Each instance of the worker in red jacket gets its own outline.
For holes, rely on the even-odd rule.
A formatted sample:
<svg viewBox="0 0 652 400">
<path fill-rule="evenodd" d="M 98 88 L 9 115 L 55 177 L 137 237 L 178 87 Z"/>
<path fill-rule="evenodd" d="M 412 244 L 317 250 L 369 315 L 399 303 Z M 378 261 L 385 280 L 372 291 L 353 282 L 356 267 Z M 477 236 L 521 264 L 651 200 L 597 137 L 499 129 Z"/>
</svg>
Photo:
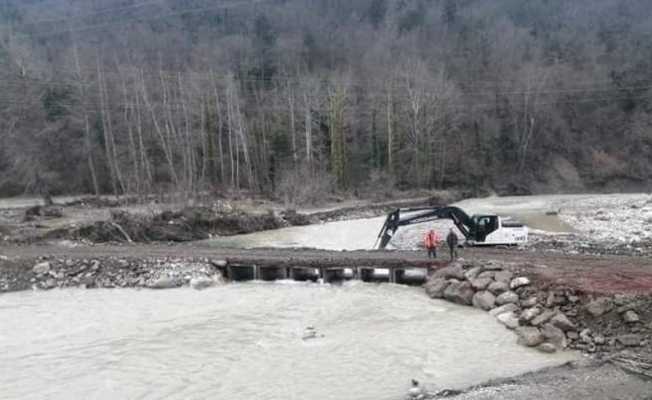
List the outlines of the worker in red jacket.
<svg viewBox="0 0 652 400">
<path fill-rule="evenodd" d="M 440 239 L 436 232 L 431 229 L 426 234 L 424 238 L 424 245 L 427 251 L 429 258 L 437 258 L 437 246 L 439 245 Z"/>
</svg>

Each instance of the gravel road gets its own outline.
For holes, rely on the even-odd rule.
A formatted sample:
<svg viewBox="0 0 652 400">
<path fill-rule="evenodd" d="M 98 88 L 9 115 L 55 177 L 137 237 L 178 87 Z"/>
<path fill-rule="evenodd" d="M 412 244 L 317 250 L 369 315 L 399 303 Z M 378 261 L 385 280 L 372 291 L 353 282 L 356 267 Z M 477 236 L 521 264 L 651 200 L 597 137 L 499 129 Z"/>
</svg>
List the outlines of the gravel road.
<svg viewBox="0 0 652 400">
<path fill-rule="evenodd" d="M 38 245 L 26 246 L 0 245 L 0 261 L 4 258 L 36 258 L 41 256 L 70 257 L 76 258 L 113 257 L 141 258 L 160 257 L 229 259 L 244 263 L 260 261 L 285 263 L 293 261 L 311 263 L 339 264 L 345 266 L 375 266 L 381 268 L 385 265 L 394 265 L 403 262 L 415 265 L 429 262 L 424 252 L 418 251 L 334 251 L 307 249 L 240 249 L 214 248 L 201 243 L 171 245 L 102 245 L 86 246 Z M 468 260 L 477 261 L 495 260 L 504 263 L 512 263 L 519 268 L 555 285 L 566 286 L 589 293 L 616 294 L 652 294 L 652 259 L 644 257 L 614 256 L 567 255 L 542 251 L 526 251 L 517 249 L 481 248 L 468 248 L 461 251 L 461 256 Z M 448 260 L 443 257 L 440 262 Z"/>
</svg>

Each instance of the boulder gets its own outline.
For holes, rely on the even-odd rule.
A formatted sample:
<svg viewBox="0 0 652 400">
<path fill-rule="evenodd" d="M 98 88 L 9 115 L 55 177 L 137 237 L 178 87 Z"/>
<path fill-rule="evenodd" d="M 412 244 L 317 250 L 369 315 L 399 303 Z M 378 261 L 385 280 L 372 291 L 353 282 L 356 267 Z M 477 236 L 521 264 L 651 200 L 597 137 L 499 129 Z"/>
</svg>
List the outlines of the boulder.
<svg viewBox="0 0 652 400">
<path fill-rule="evenodd" d="M 510 283 L 510 289 L 514 290 L 521 287 L 525 286 L 530 285 L 531 282 L 529 278 L 525 277 L 518 277 L 513 279 L 512 279 Z"/>
<path fill-rule="evenodd" d="M 465 271 L 462 265 L 458 263 L 456 263 L 440 269 L 434 272 L 432 276 L 433 279 L 442 278 L 450 279 L 465 280 Z"/>
<path fill-rule="evenodd" d="M 564 331 L 564 332 L 568 331 L 575 330 L 576 328 L 575 324 L 567 318 L 565 314 L 561 313 L 557 313 L 555 316 L 550 319 L 551 324 L 556 327 Z"/>
<path fill-rule="evenodd" d="M 631 310 L 627 311 L 623 314 L 623 320 L 627 323 L 635 323 L 640 321 L 640 316 L 639 318 L 638 314 Z"/>
<path fill-rule="evenodd" d="M 562 330 L 555 326 L 551 323 L 547 323 L 543 325 L 540 331 L 547 341 L 555 345 L 558 349 L 563 349 L 567 347 L 567 341 L 566 336 Z"/>
<path fill-rule="evenodd" d="M 568 331 L 566 334 L 568 338 L 568 339 L 572 340 L 576 340 L 580 337 L 579 336 L 578 332 L 574 331 Z"/>
<path fill-rule="evenodd" d="M 600 298 L 588 303 L 585 307 L 586 311 L 594 317 L 598 317 L 610 311 L 613 306 L 608 298 Z"/>
<path fill-rule="evenodd" d="M 178 279 L 173 277 L 166 276 L 162 276 L 149 283 L 148 287 L 154 289 L 164 289 L 175 288 L 181 286 L 182 282 Z"/>
<path fill-rule="evenodd" d="M 91 276 L 86 276 L 79 278 L 79 285 L 84 288 L 91 288 L 95 286 L 95 278 Z"/>
<path fill-rule="evenodd" d="M 42 262 L 33 266 L 32 270 L 35 274 L 40 275 L 44 274 L 50 271 L 51 266 L 49 262 Z"/>
<path fill-rule="evenodd" d="M 506 282 L 502 282 L 496 281 L 497 282 L 493 282 L 486 288 L 491 292 L 496 295 L 500 294 L 509 290 L 509 286 Z"/>
<path fill-rule="evenodd" d="M 623 306 L 631 303 L 634 299 L 631 295 L 625 294 L 617 294 L 611 298 L 612 301 L 615 306 Z"/>
<path fill-rule="evenodd" d="M 194 289 L 201 290 L 212 286 L 216 283 L 209 277 L 202 276 L 200 277 L 196 277 L 191 279 L 190 282 L 190 286 Z"/>
<path fill-rule="evenodd" d="M 513 273 L 510 271 L 503 270 L 501 271 L 497 271 L 494 276 L 494 279 L 498 282 L 502 282 L 506 284 L 509 284 L 513 277 Z"/>
<path fill-rule="evenodd" d="M 464 275 L 466 279 L 470 281 L 471 280 L 475 278 L 483 271 L 483 267 L 479 266 L 476 266 L 466 271 Z"/>
<path fill-rule="evenodd" d="M 485 270 L 478 275 L 477 278 L 490 278 L 492 281 L 495 275 L 495 271 L 489 271 Z"/>
<path fill-rule="evenodd" d="M 41 285 L 42 289 L 46 289 L 46 290 L 55 288 L 57 285 L 55 280 L 51 278 L 47 278 Z"/>
<path fill-rule="evenodd" d="M 491 292 L 485 291 L 481 291 L 477 292 L 473 295 L 472 302 L 473 306 L 488 311 L 495 307 L 495 296 Z"/>
<path fill-rule="evenodd" d="M 555 303 L 555 293 L 553 292 L 549 292 L 547 297 L 546 299 L 545 306 L 549 308 L 551 308 Z"/>
<path fill-rule="evenodd" d="M 531 347 L 537 346 L 544 342 L 545 338 L 537 328 L 533 327 L 520 327 L 516 328 L 516 332 L 519 338 L 518 343 L 526 346 Z"/>
<path fill-rule="evenodd" d="M 593 341 L 591 335 L 592 333 L 590 329 L 586 328 L 579 333 L 579 338 L 581 342 L 588 344 L 593 344 Z"/>
<path fill-rule="evenodd" d="M 541 313 L 541 309 L 538 307 L 532 307 L 524 310 L 521 314 L 520 319 L 525 322 L 529 322 Z"/>
<path fill-rule="evenodd" d="M 531 321 L 531 325 L 535 326 L 539 326 L 549 321 L 556 313 L 555 311 L 549 310 L 545 310 Z"/>
<path fill-rule="evenodd" d="M 509 291 L 503 293 L 496 297 L 496 304 L 500 306 L 501 305 L 512 303 L 517 303 L 519 299 L 518 295 L 516 293 Z"/>
<path fill-rule="evenodd" d="M 445 289 L 449 286 L 450 282 L 443 278 L 436 278 L 430 280 L 424 285 L 427 295 L 431 298 L 443 298 Z"/>
<path fill-rule="evenodd" d="M 640 307 L 645 305 L 644 304 L 643 302 L 630 302 L 628 303 L 623 305 L 618 308 L 617 308 L 616 312 L 620 314 L 622 314 L 626 312 L 631 310 L 635 310 Z"/>
<path fill-rule="evenodd" d="M 640 335 L 636 334 L 624 334 L 626 335 L 621 335 L 616 338 L 616 340 L 626 347 L 635 347 L 640 346 L 641 342 L 642 339 Z"/>
<path fill-rule="evenodd" d="M 475 290 L 484 290 L 494 281 L 490 278 L 484 278 L 476 277 L 478 278 L 471 279 L 470 282 L 472 286 Z"/>
<path fill-rule="evenodd" d="M 532 296 L 521 301 L 521 306 L 525 308 L 528 308 L 536 306 L 538 302 L 538 300 L 536 296 Z"/>
<path fill-rule="evenodd" d="M 469 282 L 452 281 L 445 290 L 444 293 L 444 298 L 449 301 L 459 304 L 466 305 L 471 305 L 474 292 Z"/>
<path fill-rule="evenodd" d="M 516 312 L 505 312 L 507 313 L 498 314 L 500 315 L 496 316 L 497 320 L 510 329 L 515 329 L 519 327 L 519 322 L 518 318 L 515 313 Z"/>
<path fill-rule="evenodd" d="M 556 345 L 551 343 L 546 342 L 537 346 L 537 350 L 538 350 L 544 353 L 555 353 L 557 349 Z"/>
<path fill-rule="evenodd" d="M 488 261 L 483 265 L 486 271 L 499 271 L 503 270 L 503 266 L 499 263 L 494 261 Z"/>
<path fill-rule="evenodd" d="M 218 268 L 222 268 L 226 267 L 228 263 L 226 260 L 216 259 L 215 260 L 211 260 L 211 264 L 216 267 Z"/>
<path fill-rule="evenodd" d="M 593 340 L 596 345 L 603 345 L 606 343 L 606 339 L 604 336 L 600 335 L 596 335 Z"/>
<path fill-rule="evenodd" d="M 517 305 L 513 303 L 509 303 L 499 307 L 494 308 L 489 311 L 489 314 L 496 317 L 501 314 L 518 310 L 518 306 Z"/>
<path fill-rule="evenodd" d="M 424 391 L 421 387 L 417 386 L 412 386 L 408 391 L 408 398 L 418 400 L 425 399 L 425 396 Z"/>
</svg>

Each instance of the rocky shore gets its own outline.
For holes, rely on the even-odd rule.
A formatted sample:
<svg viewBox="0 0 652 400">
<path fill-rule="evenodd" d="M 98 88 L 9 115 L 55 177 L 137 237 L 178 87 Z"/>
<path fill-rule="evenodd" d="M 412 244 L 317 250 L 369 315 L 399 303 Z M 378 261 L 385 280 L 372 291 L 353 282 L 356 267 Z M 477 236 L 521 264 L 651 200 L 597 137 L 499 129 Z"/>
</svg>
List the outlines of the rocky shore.
<svg viewBox="0 0 652 400">
<path fill-rule="evenodd" d="M 597 293 L 584 293 L 563 285 L 552 285 L 548 282 L 539 282 L 536 277 L 530 276 L 525 266 L 500 264 L 491 262 L 477 263 L 460 261 L 435 271 L 424 286 L 426 292 L 431 298 L 444 299 L 458 304 L 477 307 L 488 312 L 507 328 L 514 331 L 521 345 L 534 347 L 543 352 L 553 352 L 565 349 L 574 349 L 590 354 L 612 354 L 627 349 L 650 353 L 652 332 L 652 297 L 641 295 L 604 295 Z"/>
<path fill-rule="evenodd" d="M 0 260 L 0 293 L 21 290 L 44 290 L 75 287 L 87 289 L 94 288 L 139 288 L 164 289 L 188 286 L 198 289 L 224 283 L 219 267 L 226 261 L 220 260 L 210 260 L 205 258 L 193 259 L 158 258 L 136 259 L 111 257 L 107 258 L 84 259 L 41 257 L 36 262 L 28 260 Z"/>
</svg>

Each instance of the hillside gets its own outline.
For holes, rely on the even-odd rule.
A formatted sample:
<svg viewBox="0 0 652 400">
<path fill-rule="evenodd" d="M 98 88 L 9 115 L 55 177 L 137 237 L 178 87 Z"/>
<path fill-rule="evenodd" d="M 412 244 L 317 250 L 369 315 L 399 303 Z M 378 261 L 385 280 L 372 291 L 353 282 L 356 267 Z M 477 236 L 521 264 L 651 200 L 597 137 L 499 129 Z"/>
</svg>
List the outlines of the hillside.
<svg viewBox="0 0 652 400">
<path fill-rule="evenodd" d="M 318 201 L 325 194 L 344 191 L 359 193 L 397 188 L 469 188 L 507 193 L 649 189 L 652 176 L 652 65 L 652 11 L 645 0 L 551 0 L 534 2 L 517 0 L 228 0 L 219 2 L 204 0 L 5 0 L 0 3 L 0 196 L 24 193 L 149 193 L 172 190 L 190 193 L 244 189 L 298 202 Z"/>
</svg>

